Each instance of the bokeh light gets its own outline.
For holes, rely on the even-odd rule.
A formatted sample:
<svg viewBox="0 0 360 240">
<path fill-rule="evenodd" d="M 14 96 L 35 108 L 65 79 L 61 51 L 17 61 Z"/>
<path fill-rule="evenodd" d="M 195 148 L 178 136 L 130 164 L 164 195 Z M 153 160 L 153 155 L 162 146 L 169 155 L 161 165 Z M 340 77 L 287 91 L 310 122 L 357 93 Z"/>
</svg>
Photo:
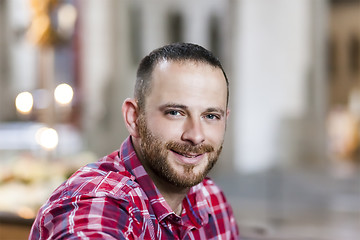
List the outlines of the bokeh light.
<svg viewBox="0 0 360 240">
<path fill-rule="evenodd" d="M 73 5 L 69 4 L 64 4 L 59 8 L 58 15 L 58 20 L 59 26 L 61 33 L 66 35 L 66 37 L 70 37 L 74 30 L 76 18 L 77 18 L 77 13 L 76 9 Z"/>
<path fill-rule="evenodd" d="M 55 88 L 54 94 L 55 100 L 60 104 L 64 104 L 62 105 L 68 104 L 72 101 L 74 92 L 73 91 L 72 87 L 69 85 L 64 83 L 59 85 Z"/>
<path fill-rule="evenodd" d="M 42 147 L 46 149 L 51 150 L 57 147 L 58 143 L 58 134 L 56 130 L 51 128 L 45 127 L 41 128 L 36 132 L 35 138 L 37 143 Z"/>
<path fill-rule="evenodd" d="M 17 111 L 18 111 L 23 114 L 27 114 L 32 110 L 34 101 L 33 102 L 33 97 L 31 93 L 27 92 L 22 92 L 18 94 L 16 98 L 15 103 Z"/>
<path fill-rule="evenodd" d="M 34 218 L 36 213 L 35 212 L 32 208 L 24 206 L 23 206 L 18 209 L 17 214 L 21 217 L 25 219 L 29 219 Z"/>
</svg>

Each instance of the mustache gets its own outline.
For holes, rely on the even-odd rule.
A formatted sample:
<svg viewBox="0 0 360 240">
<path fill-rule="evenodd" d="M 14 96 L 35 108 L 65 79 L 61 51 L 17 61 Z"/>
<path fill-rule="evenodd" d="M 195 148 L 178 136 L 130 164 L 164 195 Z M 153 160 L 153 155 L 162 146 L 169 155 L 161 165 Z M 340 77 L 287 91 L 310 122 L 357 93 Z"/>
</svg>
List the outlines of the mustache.
<svg viewBox="0 0 360 240">
<path fill-rule="evenodd" d="M 202 154 L 212 152 L 214 151 L 214 147 L 208 144 L 204 144 L 195 146 L 188 144 L 180 143 L 172 141 L 165 143 L 165 145 L 166 149 L 175 151 L 176 152 L 181 153 L 185 153 Z"/>
</svg>

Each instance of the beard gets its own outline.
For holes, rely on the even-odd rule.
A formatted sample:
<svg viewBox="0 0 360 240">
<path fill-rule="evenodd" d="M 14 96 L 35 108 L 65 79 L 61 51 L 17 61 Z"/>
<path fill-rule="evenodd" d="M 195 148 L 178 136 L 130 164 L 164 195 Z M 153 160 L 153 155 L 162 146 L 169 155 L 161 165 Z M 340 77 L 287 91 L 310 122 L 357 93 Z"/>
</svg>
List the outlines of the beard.
<svg viewBox="0 0 360 240">
<path fill-rule="evenodd" d="M 138 121 L 139 134 L 141 139 L 140 150 L 143 157 L 143 164 L 145 163 L 149 169 L 155 173 L 160 178 L 168 182 L 177 187 L 184 188 L 195 186 L 203 180 L 213 167 L 217 161 L 222 149 L 222 143 L 216 150 L 212 145 L 204 144 L 194 146 L 190 144 L 175 142 L 177 141 L 170 141 L 166 142 L 162 141 L 151 132 L 147 127 L 144 114 L 140 114 Z M 184 155 L 188 153 L 199 155 L 203 154 L 207 154 L 208 156 L 206 165 L 199 171 L 195 173 L 194 169 L 197 165 L 189 164 L 183 164 L 181 167 L 183 168 L 183 172 L 178 172 L 171 164 L 167 154 L 171 151 Z M 204 162 L 207 159 L 203 159 Z"/>
</svg>

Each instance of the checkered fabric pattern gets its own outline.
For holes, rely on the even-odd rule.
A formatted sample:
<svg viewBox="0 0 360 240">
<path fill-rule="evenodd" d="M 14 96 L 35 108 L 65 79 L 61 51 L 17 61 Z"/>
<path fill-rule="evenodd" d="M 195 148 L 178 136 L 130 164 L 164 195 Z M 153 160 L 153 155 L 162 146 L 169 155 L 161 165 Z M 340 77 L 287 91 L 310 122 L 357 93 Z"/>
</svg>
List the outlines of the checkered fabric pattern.
<svg viewBox="0 0 360 240">
<path fill-rule="evenodd" d="M 152 181 L 136 156 L 130 137 L 125 140 L 120 149 L 94 163 L 84 166 L 75 173 L 69 179 L 56 189 L 47 202 L 42 206 L 34 223 L 30 234 L 29 239 L 197 239 L 239 239 L 238 228 L 231 207 L 222 192 L 211 179 L 207 178 L 197 185 L 192 187 L 183 201 L 183 211 L 181 216 L 176 215 L 169 206 Z"/>
</svg>

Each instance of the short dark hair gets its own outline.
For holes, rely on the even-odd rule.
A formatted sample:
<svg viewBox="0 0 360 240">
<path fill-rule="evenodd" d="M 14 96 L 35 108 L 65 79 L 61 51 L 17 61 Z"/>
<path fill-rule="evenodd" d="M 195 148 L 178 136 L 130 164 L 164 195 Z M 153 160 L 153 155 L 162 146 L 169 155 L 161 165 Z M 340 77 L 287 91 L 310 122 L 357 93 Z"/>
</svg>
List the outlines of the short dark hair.
<svg viewBox="0 0 360 240">
<path fill-rule="evenodd" d="M 142 59 L 139 65 L 137 72 L 136 82 L 134 92 L 134 96 L 137 101 L 139 109 L 144 109 L 145 105 L 145 100 L 146 96 L 150 93 L 151 89 L 151 76 L 154 69 L 157 64 L 162 61 L 191 61 L 205 63 L 217 68 L 221 69 L 224 75 L 226 81 L 227 89 L 227 103 L 228 105 L 229 91 L 229 84 L 228 79 L 224 70 L 218 58 L 213 55 L 213 53 L 201 46 L 191 43 L 173 43 L 159 48 L 154 50 Z"/>
</svg>

